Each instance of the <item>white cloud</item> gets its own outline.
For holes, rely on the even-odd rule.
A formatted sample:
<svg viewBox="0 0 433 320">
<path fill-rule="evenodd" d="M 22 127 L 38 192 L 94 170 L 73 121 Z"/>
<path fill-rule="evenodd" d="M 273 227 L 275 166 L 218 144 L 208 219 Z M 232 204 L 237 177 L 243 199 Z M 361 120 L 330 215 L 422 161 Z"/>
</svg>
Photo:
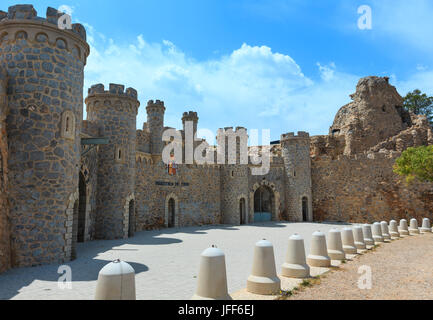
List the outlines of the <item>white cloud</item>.
<svg viewBox="0 0 433 320">
<path fill-rule="evenodd" d="M 166 125 L 179 128 L 181 115 L 185 110 L 194 110 L 199 112 L 200 126 L 216 131 L 219 127 L 234 126 L 245 126 L 252 129 L 271 128 L 272 138 L 278 138 L 281 133 L 292 130 L 309 130 L 308 123 L 318 121 L 293 122 L 289 119 L 298 119 L 312 112 L 315 119 L 314 109 L 316 105 L 310 96 L 312 91 L 317 90 L 317 84 L 303 74 L 300 67 L 290 56 L 273 52 L 268 46 L 252 46 L 245 44 L 228 55 L 205 61 L 197 61 L 188 57 L 170 41 L 165 40 L 160 43 L 147 43 L 141 34 L 134 43 L 124 44 L 118 43 L 99 34 L 92 28 L 88 28 L 91 51 L 85 71 L 85 84 L 86 88 L 96 83 L 120 83 L 138 89 L 141 106 L 137 124 L 139 128 L 146 119 L 145 104 L 148 99 L 160 99 L 165 101 L 167 107 Z M 316 125 L 315 128 L 323 132 L 331 123 L 324 123 L 323 127 Z M 327 104 L 318 98 L 320 107 Z M 340 95 L 346 100 L 348 95 Z"/>
<path fill-rule="evenodd" d="M 111 39 L 106 39 L 104 35 L 96 32 L 91 26 L 87 26 L 89 42 L 91 46 L 91 51 L 85 71 L 85 89 L 96 83 L 120 83 L 138 90 L 141 104 L 136 126 L 141 127 L 146 120 L 145 108 L 147 100 L 154 99 L 164 100 L 167 108 L 165 120 L 167 126 L 180 128 L 182 112 L 192 110 L 199 112 L 199 127 L 216 131 L 219 127 L 236 126 L 243 126 L 249 129 L 271 129 L 271 139 L 278 139 L 280 134 L 293 131 L 308 131 L 313 135 L 327 133 L 339 108 L 350 101 L 349 94 L 353 93 L 360 76 L 342 72 L 334 62 L 326 64 L 317 63 L 317 81 L 303 74 L 301 68 L 289 55 L 274 52 L 268 46 L 253 46 L 243 44 L 229 55 L 221 56 L 204 61 L 198 61 L 188 56 L 171 41 L 165 39 L 159 43 L 148 43 L 141 34 L 131 43 L 120 43 Z M 391 79 L 402 95 L 415 88 L 428 92 L 433 92 L 433 71 L 423 70 L 414 71 L 414 75 L 407 79 L 399 79 L 394 75 Z"/>
</svg>

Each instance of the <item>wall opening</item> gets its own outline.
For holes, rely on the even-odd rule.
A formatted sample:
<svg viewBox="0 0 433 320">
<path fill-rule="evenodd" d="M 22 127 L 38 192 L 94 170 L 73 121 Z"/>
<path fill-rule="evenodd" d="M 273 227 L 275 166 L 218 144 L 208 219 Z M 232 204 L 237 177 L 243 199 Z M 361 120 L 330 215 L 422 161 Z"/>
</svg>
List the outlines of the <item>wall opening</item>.
<svg viewBox="0 0 433 320">
<path fill-rule="evenodd" d="M 245 198 L 241 198 L 243 199 L 240 199 L 239 207 L 240 221 L 240 225 L 245 225 L 246 223 L 246 203 Z"/>
<path fill-rule="evenodd" d="M 174 199 L 172 198 L 171 198 L 168 203 L 168 228 L 174 228 L 175 226 L 175 206 L 176 204 Z"/>
<path fill-rule="evenodd" d="M 75 260 L 77 257 L 77 252 L 76 248 L 78 231 L 78 226 L 79 206 L 79 200 L 76 200 L 74 204 L 73 211 L 73 221 L 72 225 L 71 254 L 71 260 Z"/>
<path fill-rule="evenodd" d="M 80 172 L 79 177 L 79 204 L 78 211 L 77 242 L 81 243 L 85 241 L 85 236 L 86 216 L 87 196 L 87 192 L 86 188 L 87 188 L 85 181 L 85 178 L 82 172 Z"/>
<path fill-rule="evenodd" d="M 275 213 L 273 212 L 275 197 L 272 189 L 266 186 L 262 186 L 258 188 L 254 194 L 254 222 L 260 222 L 271 221 L 274 217 Z"/>
<path fill-rule="evenodd" d="M 302 210 L 303 222 L 305 222 L 309 221 L 308 216 L 309 216 L 308 199 L 307 197 L 303 197 L 302 200 Z"/>
<path fill-rule="evenodd" d="M 133 237 L 135 233 L 135 204 L 134 200 L 131 200 L 129 203 L 129 216 L 128 233 L 128 237 Z"/>
</svg>

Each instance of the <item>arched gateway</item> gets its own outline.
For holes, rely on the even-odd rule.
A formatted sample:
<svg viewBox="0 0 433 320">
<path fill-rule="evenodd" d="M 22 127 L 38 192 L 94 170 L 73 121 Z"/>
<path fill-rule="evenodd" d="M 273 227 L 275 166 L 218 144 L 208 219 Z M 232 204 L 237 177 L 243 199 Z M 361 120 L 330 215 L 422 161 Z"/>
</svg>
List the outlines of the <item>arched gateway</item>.
<svg viewBox="0 0 433 320">
<path fill-rule="evenodd" d="M 279 221 L 279 203 L 280 195 L 276 190 L 274 185 L 265 180 L 260 184 L 258 183 L 254 185 L 253 190 L 251 194 L 251 207 L 252 213 L 251 215 L 254 222 Z"/>
</svg>

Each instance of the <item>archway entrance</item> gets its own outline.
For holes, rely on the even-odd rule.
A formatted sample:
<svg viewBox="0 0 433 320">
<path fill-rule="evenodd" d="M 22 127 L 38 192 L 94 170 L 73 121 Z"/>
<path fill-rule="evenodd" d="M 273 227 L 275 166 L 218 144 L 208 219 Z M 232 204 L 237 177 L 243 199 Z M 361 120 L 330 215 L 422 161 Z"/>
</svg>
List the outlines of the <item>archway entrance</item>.
<svg viewBox="0 0 433 320">
<path fill-rule="evenodd" d="M 79 177 L 79 197 L 78 216 L 77 237 L 77 242 L 81 243 L 85 241 L 85 234 L 86 214 L 87 196 L 86 185 L 84 176 L 82 172 L 80 172 Z"/>
<path fill-rule="evenodd" d="M 254 194 L 254 222 L 263 222 L 272 220 L 274 203 L 274 195 L 272 189 L 266 186 L 262 186 L 258 188 Z"/>
<path fill-rule="evenodd" d="M 133 237 L 135 232 L 135 204 L 134 200 L 130 200 L 129 205 L 129 216 L 128 233 L 128 237 Z"/>
<path fill-rule="evenodd" d="M 302 200 L 302 208 L 303 222 L 305 222 L 309 221 L 308 216 L 309 216 L 308 199 L 307 197 L 303 197 Z"/>
<path fill-rule="evenodd" d="M 168 203 L 168 228 L 174 228 L 175 226 L 175 206 L 176 204 L 174 199 L 172 198 L 171 198 Z"/>
<path fill-rule="evenodd" d="M 72 232 L 71 256 L 71 260 L 75 260 L 77 258 L 76 245 L 77 244 L 78 228 L 79 204 L 79 200 L 74 201 L 73 213 Z"/>
<path fill-rule="evenodd" d="M 240 221 L 240 225 L 242 225 L 246 224 L 246 203 L 244 198 L 243 198 L 241 199 L 240 200 L 239 207 Z"/>
</svg>

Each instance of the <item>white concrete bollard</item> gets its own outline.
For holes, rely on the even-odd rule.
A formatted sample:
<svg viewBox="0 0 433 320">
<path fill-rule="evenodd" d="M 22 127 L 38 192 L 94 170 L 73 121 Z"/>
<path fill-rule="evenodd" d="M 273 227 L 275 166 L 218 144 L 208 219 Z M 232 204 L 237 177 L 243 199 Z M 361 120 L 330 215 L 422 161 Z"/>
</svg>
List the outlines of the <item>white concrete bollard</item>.
<svg viewBox="0 0 433 320">
<path fill-rule="evenodd" d="M 214 246 L 207 249 L 201 254 L 201 258 L 197 289 L 195 294 L 192 298 L 192 300 L 232 300 L 228 293 L 226 270 L 225 257 L 224 252 Z"/>
<path fill-rule="evenodd" d="M 119 260 L 115 260 L 102 268 L 99 273 L 97 283 L 95 295 L 95 300 L 136 300 L 135 277 L 135 272 L 131 265 L 125 262 Z"/>
<path fill-rule="evenodd" d="M 285 262 L 282 266 L 282 271 L 281 275 L 285 277 L 292 278 L 306 278 L 310 277 L 310 269 L 306 262 L 305 250 L 304 241 L 300 235 L 296 234 L 291 236 L 289 240 L 289 244 L 286 256 Z"/>
<path fill-rule="evenodd" d="M 381 224 L 377 222 L 375 224 L 374 222 L 372 229 L 373 239 L 376 245 L 378 243 L 382 243 L 384 242 L 384 238 L 382 235 L 382 231 Z"/>
<path fill-rule="evenodd" d="M 400 236 L 404 237 L 409 235 L 408 224 L 406 219 L 402 219 L 401 218 L 400 223 L 398 230 L 400 234 Z"/>
<path fill-rule="evenodd" d="M 342 261 L 340 260 L 345 260 L 345 253 L 343 249 L 341 233 L 340 230 L 336 229 L 331 229 L 329 232 L 328 252 L 328 256 L 333 260 Z"/>
<path fill-rule="evenodd" d="M 275 257 L 272 243 L 266 240 L 262 240 L 257 242 L 255 247 L 252 273 L 247 281 L 247 291 L 251 293 L 263 295 L 271 295 L 279 293 L 281 290 L 281 282 L 276 273 Z"/>
<path fill-rule="evenodd" d="M 418 221 L 415 219 L 411 219 L 410 223 L 409 232 L 410 235 L 416 235 L 420 234 L 420 232 L 418 226 Z"/>
<path fill-rule="evenodd" d="M 430 219 L 426 218 L 425 219 L 424 217 L 423 222 L 421 229 L 420 228 L 421 233 L 431 233 L 432 231 Z"/>
<path fill-rule="evenodd" d="M 398 239 L 400 238 L 400 234 L 398 230 L 398 226 L 397 221 L 393 220 L 391 220 L 389 226 L 389 233 L 392 239 Z"/>
<path fill-rule="evenodd" d="M 331 267 L 331 260 L 328 253 L 325 234 L 319 231 L 312 234 L 310 255 L 308 255 L 307 260 L 308 265 L 314 267 Z"/>
<path fill-rule="evenodd" d="M 357 254 L 357 248 L 355 245 L 353 230 L 350 228 L 344 228 L 342 232 L 342 239 L 343 249 L 346 254 Z"/>
<path fill-rule="evenodd" d="M 373 246 L 374 244 L 374 238 L 373 240 L 371 225 L 367 224 L 364 224 L 362 227 L 364 237 L 364 241 L 367 246 Z"/>
<path fill-rule="evenodd" d="M 365 250 L 366 248 L 366 244 L 364 240 L 364 236 L 363 231 L 361 226 L 355 226 L 353 229 L 353 235 L 355 243 L 356 248 L 360 250 Z"/>
<path fill-rule="evenodd" d="M 386 240 L 391 240 L 391 235 L 390 237 L 388 223 L 386 221 L 382 221 L 381 224 L 382 235 L 385 241 Z"/>
</svg>

